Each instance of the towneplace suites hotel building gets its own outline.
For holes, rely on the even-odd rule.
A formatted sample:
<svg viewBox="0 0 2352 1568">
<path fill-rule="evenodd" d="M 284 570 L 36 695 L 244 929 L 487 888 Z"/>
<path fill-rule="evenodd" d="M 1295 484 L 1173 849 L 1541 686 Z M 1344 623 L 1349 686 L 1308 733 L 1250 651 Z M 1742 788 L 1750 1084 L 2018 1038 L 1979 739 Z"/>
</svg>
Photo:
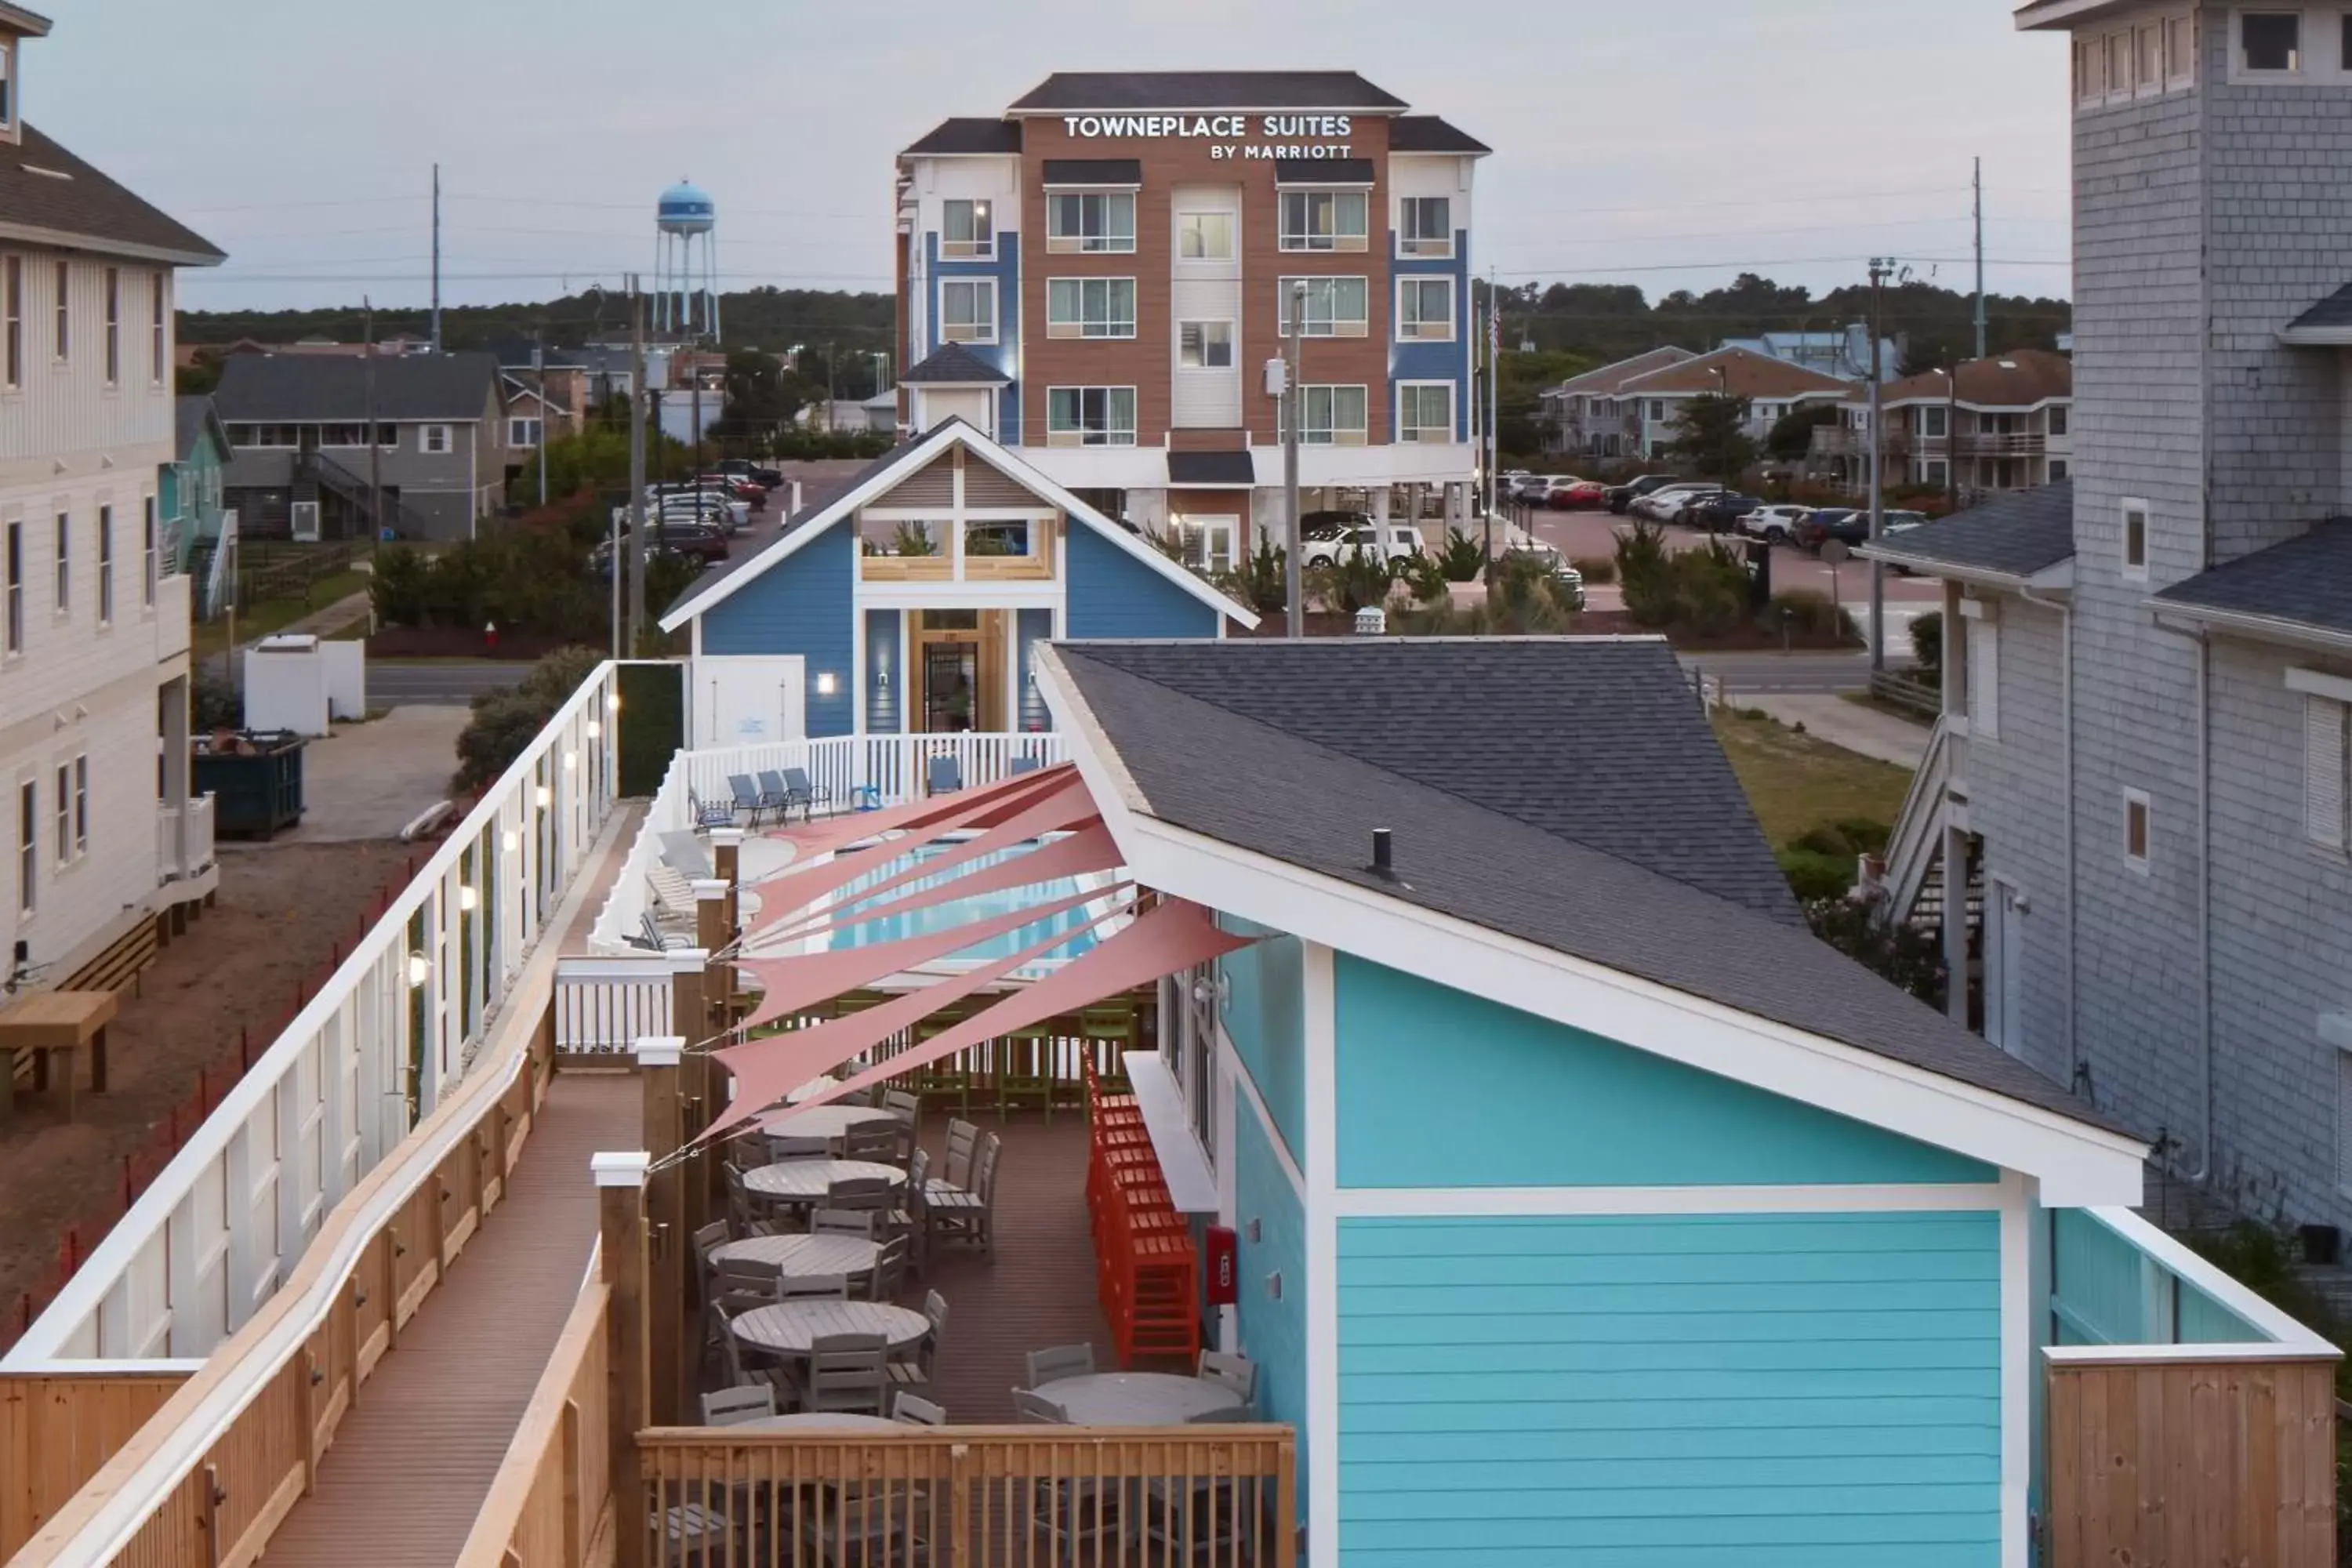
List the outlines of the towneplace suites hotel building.
<svg viewBox="0 0 2352 1568">
<path fill-rule="evenodd" d="M 1473 480 L 1469 268 L 1473 173 L 1486 146 L 1349 72 L 1056 73 L 995 118 L 947 120 L 898 157 L 898 298 L 903 364 L 899 418 L 918 432 L 961 416 L 1111 516 L 1153 531 L 1177 530 L 1199 564 L 1222 567 L 1253 549 L 1258 527 L 1282 538 L 1281 428 L 1263 366 L 1284 353 L 1292 280 L 1307 281 L 1301 361 L 1304 507 L 1350 507 L 1428 526 L 1466 518 Z"/>
</svg>

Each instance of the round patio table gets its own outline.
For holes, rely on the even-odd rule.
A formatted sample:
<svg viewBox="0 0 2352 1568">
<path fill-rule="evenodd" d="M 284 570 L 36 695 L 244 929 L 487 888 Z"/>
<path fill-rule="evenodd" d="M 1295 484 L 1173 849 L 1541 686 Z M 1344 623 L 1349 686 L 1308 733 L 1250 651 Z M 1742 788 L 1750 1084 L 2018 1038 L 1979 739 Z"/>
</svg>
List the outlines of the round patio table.
<svg viewBox="0 0 2352 1568">
<path fill-rule="evenodd" d="M 900 1429 L 900 1424 L 885 1418 L 845 1412 L 802 1412 L 759 1418 L 730 1425 L 730 1431 L 796 1430 L 887 1431 Z"/>
<path fill-rule="evenodd" d="M 880 1250 L 878 1243 L 853 1236 L 838 1234 L 799 1234 L 750 1237 L 726 1243 L 710 1250 L 711 1261 L 745 1260 L 773 1266 L 786 1278 L 868 1275 L 876 1266 Z"/>
<path fill-rule="evenodd" d="M 805 1109 L 766 1112 L 759 1119 L 763 1131 L 781 1135 L 840 1140 L 851 1127 L 875 1122 L 896 1121 L 895 1113 L 884 1109 L 832 1103 Z"/>
<path fill-rule="evenodd" d="M 906 1173 L 895 1167 L 877 1163 L 829 1159 L 788 1161 L 746 1171 L 742 1179 L 747 1192 L 770 1199 L 792 1202 L 822 1202 L 835 1183 L 863 1179 L 882 1179 L 894 1190 L 904 1186 Z"/>
<path fill-rule="evenodd" d="M 1062 1406 L 1073 1425 L 1103 1426 L 1180 1425 L 1214 1412 L 1242 1408 L 1247 1403 L 1235 1389 L 1213 1381 L 1182 1374 L 1150 1373 L 1104 1373 L 1057 1379 L 1040 1385 L 1032 1392 Z"/>
<path fill-rule="evenodd" d="M 781 1356 L 807 1356 L 816 1338 L 842 1334 L 881 1334 L 893 1352 L 910 1349 L 930 1331 L 930 1322 L 923 1313 L 888 1304 L 841 1300 L 802 1300 L 751 1309 L 732 1320 L 731 1331 L 746 1346 Z"/>
<path fill-rule="evenodd" d="M 820 1092 L 837 1086 L 841 1080 L 836 1077 L 829 1074 L 817 1077 L 792 1090 L 786 1097 L 788 1104 L 796 1105 Z"/>
</svg>

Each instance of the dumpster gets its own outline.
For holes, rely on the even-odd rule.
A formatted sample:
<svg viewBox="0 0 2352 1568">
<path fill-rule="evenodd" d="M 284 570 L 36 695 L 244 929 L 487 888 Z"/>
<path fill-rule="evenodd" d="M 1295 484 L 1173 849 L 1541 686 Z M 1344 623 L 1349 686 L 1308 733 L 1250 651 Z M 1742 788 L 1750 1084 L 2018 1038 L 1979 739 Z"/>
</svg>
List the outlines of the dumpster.
<svg viewBox="0 0 2352 1568">
<path fill-rule="evenodd" d="M 221 730 L 197 738 L 194 745 L 192 791 L 215 795 L 215 837 L 272 837 L 278 829 L 298 824 L 304 809 L 302 760 L 305 738 L 288 731 L 265 731 Z"/>
</svg>

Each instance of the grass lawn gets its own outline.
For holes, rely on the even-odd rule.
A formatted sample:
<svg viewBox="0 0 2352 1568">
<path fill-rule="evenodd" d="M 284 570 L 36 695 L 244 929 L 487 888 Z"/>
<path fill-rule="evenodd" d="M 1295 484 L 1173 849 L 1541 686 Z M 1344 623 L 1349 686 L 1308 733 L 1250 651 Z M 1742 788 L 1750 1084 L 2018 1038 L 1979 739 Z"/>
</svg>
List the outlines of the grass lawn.
<svg viewBox="0 0 2352 1568">
<path fill-rule="evenodd" d="M 307 596 L 298 595 L 259 601 L 248 606 L 239 606 L 234 619 L 236 634 L 240 645 L 281 630 L 304 616 L 368 588 L 372 578 L 365 573 L 352 569 L 317 580 Z M 226 616 L 196 626 L 193 631 L 192 656 L 197 660 L 217 656 L 226 650 L 230 623 Z M 366 611 L 361 610 L 359 618 L 363 622 Z"/>
<path fill-rule="evenodd" d="M 1716 732 L 1769 842 L 1779 847 L 1819 826 L 1859 818 L 1891 826 L 1899 813 L 1912 775 L 1905 769 L 1860 755 L 1770 721 L 1719 711 L 1713 721 Z"/>
</svg>

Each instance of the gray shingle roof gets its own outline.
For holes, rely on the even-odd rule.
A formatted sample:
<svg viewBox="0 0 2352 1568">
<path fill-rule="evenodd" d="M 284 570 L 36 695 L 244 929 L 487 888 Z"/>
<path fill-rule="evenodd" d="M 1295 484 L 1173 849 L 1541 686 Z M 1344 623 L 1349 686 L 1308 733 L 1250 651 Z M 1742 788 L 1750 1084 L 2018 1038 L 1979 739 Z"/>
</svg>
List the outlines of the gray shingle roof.
<svg viewBox="0 0 2352 1568">
<path fill-rule="evenodd" d="M 209 395 L 178 395 L 174 401 L 175 434 L 175 458 L 182 462 L 189 460 L 202 434 L 208 426 L 213 426 L 224 458 L 229 454 L 225 431 L 218 429 L 219 421 L 213 399 Z"/>
<path fill-rule="evenodd" d="M 960 343 L 950 342 L 940 347 L 899 377 L 901 383 L 918 384 L 1007 384 L 1012 378 Z"/>
<path fill-rule="evenodd" d="M 1184 110 L 1402 110 L 1405 101 L 1370 84 L 1359 74 L 1348 71 L 1178 71 L 1174 72 L 1065 72 L 1054 74 L 1011 106 L 1012 112 Z"/>
<path fill-rule="evenodd" d="M 214 397 L 222 417 L 231 423 L 362 420 L 368 416 L 367 366 L 374 364 L 373 416 L 381 421 L 471 421 L 485 418 L 499 373 L 496 356 L 486 352 L 432 355 L 363 355 L 244 354 L 228 357 Z"/>
<path fill-rule="evenodd" d="M 2207 571 L 2161 591 L 2154 596 L 2158 604 L 2273 620 L 2290 626 L 2333 633 L 2352 634 L 2352 517 L 2321 521 L 2305 534 Z"/>
<path fill-rule="evenodd" d="M 906 155 L 994 154 L 1018 154 L 1023 147 L 1020 122 L 1000 119 L 962 117 L 948 119 L 902 151 Z"/>
<path fill-rule="evenodd" d="M 2003 494 L 1943 519 L 1881 541 L 1873 550 L 1883 557 L 1897 558 L 1932 573 L 1937 567 L 2025 579 L 2069 559 L 2074 553 L 2074 487 L 2072 479 L 2033 489 Z"/>
<path fill-rule="evenodd" d="M 2095 1125 L 2105 1125 L 2086 1104 L 1813 938 L 1797 913 L 1747 804 L 1665 645 L 1650 639 L 1337 639 L 1302 644 L 1250 640 L 1058 645 L 1077 691 L 1156 818 L 1231 845 Z M 1366 872 L 1374 827 L 1393 829 L 1395 883 Z"/>
<path fill-rule="evenodd" d="M 1392 153 L 1437 153 L 1479 154 L 1490 153 L 1490 148 L 1440 117 L 1406 115 L 1395 118 L 1391 124 L 1390 148 Z"/>
<path fill-rule="evenodd" d="M 2315 303 L 2290 323 L 2288 330 L 2352 327 L 2352 283 Z"/>
<path fill-rule="evenodd" d="M 21 146 L 0 146 L 0 230 L 44 231 L 79 239 L 99 252 L 146 255 L 190 265 L 216 265 L 225 256 L 218 248 L 28 124 L 21 129 Z"/>
</svg>

